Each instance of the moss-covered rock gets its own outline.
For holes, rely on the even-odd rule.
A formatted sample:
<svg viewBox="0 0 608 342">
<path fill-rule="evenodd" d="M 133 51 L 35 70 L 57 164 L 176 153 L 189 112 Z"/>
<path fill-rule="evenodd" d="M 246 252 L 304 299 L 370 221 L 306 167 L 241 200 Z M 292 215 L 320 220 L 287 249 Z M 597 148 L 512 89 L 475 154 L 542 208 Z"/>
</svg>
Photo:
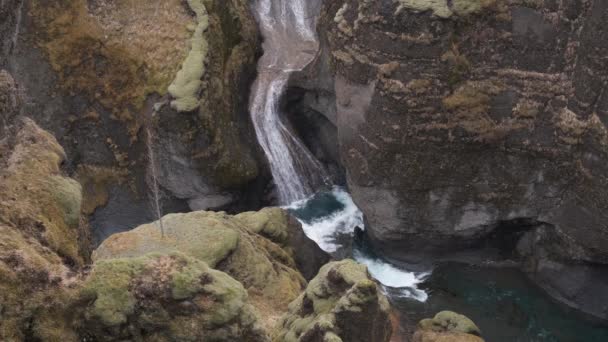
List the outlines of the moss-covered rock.
<svg viewBox="0 0 608 342">
<path fill-rule="evenodd" d="M 241 284 L 226 274 L 209 268 L 203 261 L 178 253 L 168 254 L 148 254 L 142 257 L 104 260 L 97 262 L 86 280 L 80 293 L 82 301 L 92 303 L 85 310 L 84 319 L 80 327 L 90 336 L 103 341 L 131 339 L 139 339 L 157 341 L 267 341 L 265 333 L 259 326 L 257 317 L 251 306 L 247 302 L 247 293 Z"/>
<path fill-rule="evenodd" d="M 88 251 L 83 227 L 79 224 L 81 196 L 79 183 L 62 175 L 60 165 L 65 157 L 64 151 L 52 136 L 38 127 L 32 120 L 25 119 L 10 126 L 4 139 L 0 139 L 0 227 L 0 323 L 0 341 L 49 340 L 76 341 L 76 335 L 69 325 L 71 312 L 65 308 L 71 300 L 72 289 L 77 283 L 76 271 L 87 259 Z"/>
<path fill-rule="evenodd" d="M 82 197 L 79 183 L 62 175 L 60 165 L 65 159 L 65 153 L 52 135 L 41 129 L 31 119 L 25 119 L 14 128 L 17 132 L 6 140 L 4 146 L 0 146 L 1 153 L 0 164 L 0 176 L 3 180 L 0 184 L 0 217 L 2 221 L 25 232 L 51 248 L 53 251 L 79 265 L 83 265 L 85 253 L 77 241 L 83 233 L 79 226 Z"/>
<path fill-rule="evenodd" d="M 223 213 L 198 211 L 186 214 L 171 214 L 162 218 L 164 236 L 162 235 L 159 222 L 143 225 L 131 231 L 114 235 L 102 243 L 93 254 L 93 259 L 97 262 L 119 258 L 140 257 L 150 253 L 168 254 L 179 252 L 204 262 L 210 266 L 225 272 L 242 283 L 249 292 L 254 303 L 264 311 L 268 317 L 278 317 L 291 301 L 296 298 L 305 287 L 306 282 L 298 271 L 291 253 L 279 243 L 287 240 L 289 221 L 285 212 L 280 209 L 266 209 L 259 214 L 249 213 L 235 217 Z M 264 231 L 268 233 L 274 240 L 264 237 Z"/>
<path fill-rule="evenodd" d="M 484 342 L 480 336 L 481 332 L 474 322 L 465 316 L 451 311 L 443 311 L 436 314 L 434 318 L 430 319 L 424 319 L 419 322 L 417 330 L 414 335 L 414 342 Z"/>
<path fill-rule="evenodd" d="M 309 284 L 305 292 L 289 305 L 289 311 L 283 318 L 280 324 L 273 333 L 273 341 L 282 342 L 299 341 L 303 342 L 340 341 L 359 342 L 370 341 L 389 341 L 391 334 L 391 324 L 389 320 L 389 306 L 388 302 L 368 273 L 366 267 L 351 260 L 345 260 L 326 264 Z"/>
<path fill-rule="evenodd" d="M 288 241 L 289 233 L 287 227 L 289 223 L 289 216 L 286 211 L 276 207 L 272 208 L 265 208 L 256 212 L 246 212 L 236 215 L 235 218 L 239 221 L 248 229 L 254 233 L 261 235 L 279 244 L 284 244 Z"/>
</svg>

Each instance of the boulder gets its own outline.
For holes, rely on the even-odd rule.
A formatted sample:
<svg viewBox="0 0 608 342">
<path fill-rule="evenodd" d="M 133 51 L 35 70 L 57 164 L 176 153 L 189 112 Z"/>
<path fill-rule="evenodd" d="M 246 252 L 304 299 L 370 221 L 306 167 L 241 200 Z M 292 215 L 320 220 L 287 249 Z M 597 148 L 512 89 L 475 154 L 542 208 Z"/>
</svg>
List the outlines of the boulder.
<svg viewBox="0 0 608 342">
<path fill-rule="evenodd" d="M 279 208 L 266 208 L 256 212 L 247 212 L 236 215 L 235 218 L 241 221 L 247 227 L 256 233 L 261 235 L 277 243 L 292 255 L 299 271 L 300 271 L 306 280 L 310 280 L 316 276 L 322 266 L 329 262 L 331 257 L 328 253 L 324 251 L 311 239 L 305 233 L 300 222 L 286 211 Z"/>
<path fill-rule="evenodd" d="M 224 273 L 210 268 L 201 260 L 178 253 L 152 254 L 134 258 L 102 260 L 96 263 L 81 288 L 79 295 L 79 303 L 91 303 L 84 307 L 84 317 L 76 328 L 85 332 L 87 337 L 100 341 L 133 340 L 174 341 L 268 341 L 267 335 L 259 324 L 257 315 L 247 300 L 247 292 L 240 283 Z"/>
<path fill-rule="evenodd" d="M 442 311 L 437 314 L 431 319 L 424 319 L 418 323 L 418 328 L 413 337 L 413 342 L 483 342 L 484 340 L 480 338 L 481 332 L 474 322 L 464 315 L 449 311 Z"/>
<path fill-rule="evenodd" d="M 351 260 L 346 260 L 330 263 L 322 267 L 319 273 L 309 284 L 304 293 L 289 305 L 289 310 L 273 333 L 273 341 L 290 342 L 294 341 L 307 342 L 341 341 L 358 342 L 388 342 L 391 336 L 390 308 L 387 300 L 375 282 L 368 273 L 366 267 Z"/>
<path fill-rule="evenodd" d="M 270 208 L 257 213 L 247 213 L 233 216 L 222 213 L 201 211 L 184 214 L 171 214 L 164 216 L 162 220 L 138 227 L 131 231 L 113 235 L 101 244 L 93 253 L 92 259 L 96 262 L 118 258 L 129 258 L 143 256 L 149 253 L 159 253 L 163 254 L 179 252 L 204 262 L 211 267 L 225 272 L 243 284 L 249 292 L 253 304 L 263 313 L 268 325 L 272 324 L 305 287 L 306 282 L 300 273 L 294 260 L 293 251 L 288 245 L 291 228 L 287 226 L 293 223 L 282 209 Z"/>
</svg>

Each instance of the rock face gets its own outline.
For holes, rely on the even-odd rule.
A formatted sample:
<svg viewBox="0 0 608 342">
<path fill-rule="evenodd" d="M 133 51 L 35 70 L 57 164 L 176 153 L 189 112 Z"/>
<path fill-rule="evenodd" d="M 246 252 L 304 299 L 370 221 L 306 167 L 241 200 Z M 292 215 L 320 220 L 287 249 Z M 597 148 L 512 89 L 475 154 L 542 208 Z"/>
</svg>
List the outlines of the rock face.
<svg viewBox="0 0 608 342">
<path fill-rule="evenodd" d="M 54 339 L 56 330 L 64 323 L 63 311 L 70 298 L 68 292 L 76 281 L 75 272 L 87 261 L 89 251 L 86 227 L 80 224 L 81 188 L 77 182 L 64 176 L 60 169 L 60 164 L 65 158 L 65 153 L 53 136 L 39 128 L 33 121 L 26 119 L 17 122 L 7 128 L 6 136 L 0 136 L 0 233 L 2 237 L 0 244 L 0 340 L 7 341 Z M 15 94 L 5 93 L 5 89 L 0 84 L 0 99 L 12 98 Z M 5 101 L 0 106 L 0 112 L 6 113 Z"/>
<path fill-rule="evenodd" d="M 608 293 L 608 282 L 593 275 L 590 269 L 604 269 L 608 263 L 608 235 L 606 229 L 608 198 L 608 98 L 604 91 L 608 69 L 605 61 L 607 29 L 602 24 L 608 17 L 608 4 L 603 1 L 389 1 L 344 0 L 327 3 L 322 22 L 335 71 L 336 123 L 341 156 L 354 199 L 366 215 L 369 235 L 376 246 L 396 259 L 412 259 L 412 254 L 442 255 L 483 244 L 490 236 L 514 234 L 516 242 L 524 231 L 528 231 L 528 241 L 542 241 L 542 248 L 523 248 L 531 275 L 557 296 L 588 312 L 607 318 L 608 312 L 585 297 L 584 293 L 594 282 Z M 575 269 L 581 290 L 565 293 L 557 272 L 562 267 Z"/>
<path fill-rule="evenodd" d="M 83 266 L 87 250 L 77 243 L 83 240 L 86 234 L 80 226 L 80 213 L 82 198 L 80 185 L 75 180 L 63 176 L 60 166 L 65 159 L 65 153 L 53 136 L 41 129 L 31 119 L 25 119 L 12 127 L 13 133 L 0 140 L 0 194 L 0 216 L 4 222 L 28 233 L 37 240 L 74 265 Z"/>
<path fill-rule="evenodd" d="M 291 245 L 290 232 L 301 228 L 285 211 L 272 207 L 257 213 L 245 213 L 235 217 L 222 213 L 200 212 L 167 215 L 163 218 L 164 238 L 156 222 L 110 238 L 94 254 L 90 271 L 83 271 L 82 267 L 89 258 L 86 230 L 81 217 L 82 204 L 81 187 L 76 181 L 63 175 L 59 166 L 65 158 L 65 152 L 50 133 L 42 130 L 29 118 L 8 127 L 8 134 L 0 140 L 0 267 L 0 341 L 84 341 L 148 340 L 161 341 L 269 341 L 268 330 L 307 284 L 299 272 L 293 257 L 302 246 Z M 1 87 L 0 98 L 9 98 L 16 94 L 6 94 Z"/>
<path fill-rule="evenodd" d="M 9 133 L 9 127 L 19 113 L 21 99 L 18 95 L 18 90 L 14 80 L 10 74 L 5 70 L 0 70 L 0 139 L 6 137 Z"/>
<path fill-rule="evenodd" d="M 338 342 L 342 341 L 357 342 L 371 341 L 378 342 L 389 342 L 391 335 L 391 325 L 389 317 L 390 308 L 388 302 L 368 273 L 366 267 L 348 259 L 342 261 L 329 263 L 322 268 L 319 273 L 309 284 L 305 292 L 289 305 L 289 311 L 284 317 L 273 335 L 273 341 L 280 342 L 323 342 L 327 341 Z"/>
<path fill-rule="evenodd" d="M 479 337 L 481 333 L 478 327 L 470 319 L 463 315 L 448 311 L 442 311 L 436 315 L 431 319 L 425 319 L 419 322 L 417 331 L 414 333 L 413 342 L 483 342 L 484 340 Z"/>
<path fill-rule="evenodd" d="M 153 219 L 149 209 L 147 176 L 149 169 L 148 144 L 155 153 L 155 165 L 164 194 L 164 210 L 168 212 L 225 207 L 237 203 L 240 196 L 266 170 L 259 163 L 254 134 L 247 113 L 247 94 L 255 72 L 255 59 L 259 43 L 257 28 L 246 1 L 176 0 L 157 2 L 134 0 L 117 2 L 76 0 L 59 2 L 10 0 L 0 4 L 0 16 L 8 18 L 0 24 L 0 66 L 9 69 L 25 94 L 25 112 L 57 137 L 69 156 L 66 166 L 70 174 L 82 181 L 85 207 L 95 231 L 94 238 L 98 242 L 117 230 L 135 227 Z"/>
</svg>

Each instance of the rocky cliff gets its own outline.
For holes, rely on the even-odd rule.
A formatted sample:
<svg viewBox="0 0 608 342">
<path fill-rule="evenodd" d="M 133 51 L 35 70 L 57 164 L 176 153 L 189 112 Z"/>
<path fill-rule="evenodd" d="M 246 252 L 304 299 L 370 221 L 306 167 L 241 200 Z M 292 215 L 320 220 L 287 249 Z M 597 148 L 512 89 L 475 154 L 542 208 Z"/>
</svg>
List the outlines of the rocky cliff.
<svg viewBox="0 0 608 342">
<path fill-rule="evenodd" d="M 608 34 L 602 23 L 608 19 L 608 4 L 603 1 L 412 1 L 406 0 L 384 1 L 348 0 L 327 2 L 319 32 L 325 32 L 329 59 L 335 73 L 336 116 L 331 118 L 332 108 L 324 110 L 335 124 L 341 158 L 354 199 L 367 216 L 369 236 L 376 247 L 395 259 L 419 260 L 421 256 L 445 256 L 461 250 L 484 246 L 496 236 L 505 250 L 518 253 L 526 271 L 555 296 L 600 317 L 608 318 L 608 310 L 591 297 L 605 296 L 608 283 L 603 275 L 608 266 L 607 208 L 608 204 L 608 98 L 605 94 L 607 70 L 605 38 Z"/>
<path fill-rule="evenodd" d="M 0 13 L 7 20 L 0 24 L 1 47 L 0 66 L 9 70 L 18 82 L 24 95 L 24 112 L 57 137 L 69 156 L 65 166 L 68 172 L 84 184 L 84 205 L 95 231 L 94 238 L 98 243 L 114 231 L 133 227 L 153 219 L 149 209 L 149 165 L 148 146 L 152 145 L 166 211 L 228 207 L 257 207 L 260 201 L 248 202 L 247 189 L 266 173 L 255 143 L 255 136 L 247 114 L 247 93 L 254 76 L 259 44 L 258 31 L 247 1 L 180 0 L 164 1 L 33 1 L 2 1 Z"/>
</svg>

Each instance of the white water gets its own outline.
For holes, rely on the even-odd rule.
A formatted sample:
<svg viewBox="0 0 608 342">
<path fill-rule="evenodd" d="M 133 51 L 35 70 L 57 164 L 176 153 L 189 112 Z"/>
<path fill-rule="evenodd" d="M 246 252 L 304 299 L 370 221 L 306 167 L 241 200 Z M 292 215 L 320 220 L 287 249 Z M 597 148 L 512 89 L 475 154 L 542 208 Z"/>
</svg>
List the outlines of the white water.
<svg viewBox="0 0 608 342">
<path fill-rule="evenodd" d="M 336 234 L 348 234 L 353 235 L 357 227 L 364 229 L 363 213 L 357 207 L 348 193 L 339 187 L 335 187 L 332 192 L 335 199 L 343 205 L 343 209 L 336 211 L 325 216 L 303 219 L 299 219 L 307 236 L 313 240 L 324 250 L 329 253 L 337 251 L 340 246 L 335 240 Z M 418 289 L 418 285 L 423 282 L 430 273 L 426 272 L 415 273 L 400 269 L 385 261 L 366 255 L 364 251 L 354 249 L 353 256 L 355 260 L 367 266 L 370 274 L 384 286 L 385 290 L 392 289 L 391 294 L 414 299 L 423 302 L 427 300 L 428 295 L 425 291 Z M 287 209 L 298 210 L 306 207 L 314 198 L 298 201 L 285 208 Z"/>
<path fill-rule="evenodd" d="M 317 217 L 308 222 L 301 220 L 300 221 L 307 236 L 314 241 L 325 251 L 329 253 L 335 252 L 341 247 L 335 240 L 336 234 L 345 234 L 354 235 L 355 228 L 364 226 L 362 212 L 357 208 L 349 194 L 345 191 L 338 187 L 335 187 L 332 192 L 336 199 L 344 205 L 344 209 L 340 211 L 335 212 L 328 216 Z M 287 209 L 297 209 L 305 207 L 308 203 L 310 199 L 305 199 L 294 203 L 287 207 Z"/>
<path fill-rule="evenodd" d="M 314 199 L 313 195 L 320 185 L 328 184 L 327 177 L 321 165 L 307 149 L 294 135 L 281 119 L 280 101 L 285 91 L 292 73 L 303 69 L 313 61 L 319 49 L 319 45 L 315 30 L 316 22 L 312 8 L 319 5 L 319 0 L 255 0 L 254 8 L 264 39 L 264 53 L 258 64 L 258 77 L 253 85 L 250 103 L 250 110 L 258 140 L 267 157 L 278 192 L 280 202 L 295 210 L 305 208 Z M 327 252 L 335 252 L 341 247 L 335 236 L 346 234 L 352 236 L 357 227 L 364 228 L 363 214 L 357 207 L 348 193 L 335 187 L 332 194 L 341 205 L 341 209 L 318 216 L 300 219 L 306 234 Z M 402 296 L 422 301 L 427 299 L 427 294 L 416 286 L 424 280 L 426 274 L 418 274 L 401 270 L 379 259 L 373 258 L 360 251 L 355 251 L 354 256 L 356 260 L 368 266 L 369 273 L 387 288 L 394 289 Z"/>
<path fill-rule="evenodd" d="M 268 159 L 273 177 L 277 187 L 280 203 L 286 204 L 303 199 L 313 194 L 318 186 L 327 183 L 327 177 L 322 166 L 281 120 L 280 101 L 292 73 L 303 69 L 314 59 L 319 47 L 315 30 L 316 23 L 315 16 L 309 13 L 312 0 L 256 0 L 254 6 L 264 39 L 264 53 L 258 64 L 258 77 L 253 86 L 250 102 L 250 110 L 258 140 Z"/>
</svg>

